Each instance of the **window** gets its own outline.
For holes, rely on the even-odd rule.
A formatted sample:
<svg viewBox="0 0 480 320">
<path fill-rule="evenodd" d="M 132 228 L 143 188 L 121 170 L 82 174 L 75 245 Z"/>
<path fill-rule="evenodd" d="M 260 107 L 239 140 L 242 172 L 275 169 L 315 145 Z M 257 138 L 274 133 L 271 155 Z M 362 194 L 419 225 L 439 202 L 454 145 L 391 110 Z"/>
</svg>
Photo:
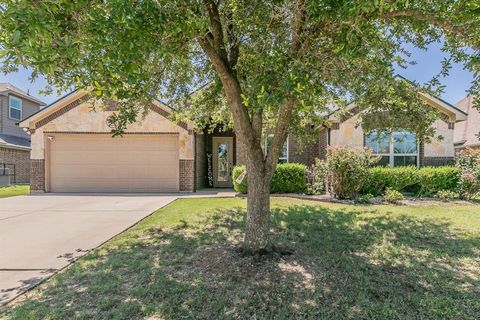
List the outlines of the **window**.
<svg viewBox="0 0 480 320">
<path fill-rule="evenodd" d="M 400 131 L 395 131 L 391 133 L 381 132 L 375 132 L 375 131 L 366 135 L 365 140 L 366 146 L 372 149 L 373 154 L 380 156 L 380 161 L 376 164 L 383 166 L 407 166 L 411 165 L 416 166 L 418 165 L 418 146 L 415 133 Z"/>
<path fill-rule="evenodd" d="M 9 96 L 9 116 L 11 119 L 20 120 L 22 119 L 22 100 L 18 98 L 11 96 Z"/>
<path fill-rule="evenodd" d="M 280 151 L 278 163 L 287 163 L 288 161 L 288 137 L 287 140 Z M 266 153 L 265 151 L 266 149 L 268 153 L 268 150 L 272 142 L 273 136 L 274 135 L 267 135 L 266 139 L 264 141 L 263 148 L 265 155 Z"/>
</svg>

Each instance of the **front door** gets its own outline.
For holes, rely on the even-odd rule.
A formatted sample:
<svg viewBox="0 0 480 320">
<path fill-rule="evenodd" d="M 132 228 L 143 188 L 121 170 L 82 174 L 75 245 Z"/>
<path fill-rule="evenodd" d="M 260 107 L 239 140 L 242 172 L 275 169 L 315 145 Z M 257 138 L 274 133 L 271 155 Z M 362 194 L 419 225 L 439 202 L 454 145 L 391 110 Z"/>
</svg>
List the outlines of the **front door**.
<svg viewBox="0 0 480 320">
<path fill-rule="evenodd" d="M 213 137 L 213 177 L 213 187 L 231 187 L 232 185 L 233 154 L 233 137 Z"/>
</svg>

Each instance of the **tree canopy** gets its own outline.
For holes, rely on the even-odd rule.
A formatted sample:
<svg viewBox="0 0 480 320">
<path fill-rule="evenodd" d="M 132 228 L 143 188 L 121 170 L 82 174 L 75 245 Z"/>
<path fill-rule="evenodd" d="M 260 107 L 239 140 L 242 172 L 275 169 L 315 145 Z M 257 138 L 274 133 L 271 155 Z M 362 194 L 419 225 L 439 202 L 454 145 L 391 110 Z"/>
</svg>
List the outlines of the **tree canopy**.
<svg viewBox="0 0 480 320">
<path fill-rule="evenodd" d="M 405 42 L 424 49 L 432 42 L 443 41 L 443 47 L 450 55 L 439 72 L 447 73 L 451 61 L 462 62 L 476 76 L 471 90 L 479 91 L 480 4 L 476 1 L 409 1 L 336 1 L 248 1 L 242 0 L 194 1 L 190 0 L 102 1 L 59 1 L 2 1 L 0 19 L 0 43 L 2 47 L 4 70 L 13 70 L 22 64 L 33 69 L 32 77 L 42 75 L 59 89 L 93 87 L 97 97 L 127 101 L 119 108 L 118 129 L 131 122 L 152 97 L 159 97 L 182 107 L 183 115 L 199 123 L 215 120 L 231 123 L 232 119 L 221 81 L 208 49 L 220 51 L 218 58 L 226 61 L 240 83 L 243 104 L 251 118 L 254 113 L 262 112 L 264 125 L 274 127 L 280 108 L 287 98 L 295 98 L 295 104 L 290 122 L 291 131 L 301 130 L 309 123 L 321 123 L 332 109 L 332 104 L 343 105 L 346 100 L 355 100 L 360 107 L 372 107 L 373 98 L 381 102 L 385 91 L 396 92 L 383 104 L 379 102 L 371 112 L 390 108 L 400 101 L 414 110 L 415 100 L 405 103 L 407 96 L 394 82 L 394 65 L 408 66 L 410 54 L 403 49 Z M 420 124 L 417 116 L 406 122 L 414 132 L 427 126 Z M 423 90 L 440 88 L 436 78 Z M 200 89 L 203 93 L 194 99 L 189 99 L 191 92 Z M 419 121 L 432 121 L 428 116 Z M 405 112 L 406 118 L 413 113 Z"/>
<path fill-rule="evenodd" d="M 52 84 L 61 89 L 76 87 L 90 89 L 97 100 L 117 100 L 117 111 L 112 120 L 114 134 L 120 133 L 142 113 L 146 112 L 151 100 L 159 97 L 175 104 L 184 118 L 200 124 L 220 122 L 233 125 L 236 135 L 245 143 L 247 173 L 249 184 L 245 239 L 245 248 L 257 252 L 268 247 L 269 192 L 271 180 L 281 148 L 289 133 L 297 135 L 313 125 L 322 125 L 333 109 L 342 112 L 346 100 L 354 100 L 362 118 L 382 114 L 396 117 L 377 122 L 377 129 L 388 129 L 399 124 L 423 138 L 433 135 L 431 127 L 436 115 L 424 107 L 416 92 L 442 89 L 438 79 L 447 73 L 452 62 L 462 62 L 474 75 L 471 91 L 478 94 L 480 87 L 480 3 L 476 0 L 280 0 L 261 1 L 241 0 L 77 0 L 7 0 L 0 4 L 0 43 L 5 71 L 11 71 L 22 65 L 32 68 L 34 77 L 42 74 Z M 448 56 L 439 67 L 439 73 L 429 84 L 412 86 L 396 79 L 394 73 L 395 66 L 408 66 L 410 58 L 405 43 L 424 49 L 434 42 L 441 42 Z M 266 129 L 274 135 L 268 150 L 263 150 L 261 141 Z"/>
</svg>

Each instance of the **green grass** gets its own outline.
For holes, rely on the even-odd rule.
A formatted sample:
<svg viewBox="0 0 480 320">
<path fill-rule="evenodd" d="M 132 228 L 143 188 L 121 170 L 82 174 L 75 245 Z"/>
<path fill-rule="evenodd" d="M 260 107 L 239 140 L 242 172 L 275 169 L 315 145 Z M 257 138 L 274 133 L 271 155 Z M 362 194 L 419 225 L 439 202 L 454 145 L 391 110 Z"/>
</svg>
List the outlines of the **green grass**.
<svg viewBox="0 0 480 320">
<path fill-rule="evenodd" d="M 5 318 L 22 319 L 298 319 L 340 319 L 344 318 L 405 319 L 480 319 L 480 205 L 442 204 L 438 206 L 352 206 L 273 198 L 272 203 L 272 240 L 280 246 L 289 248 L 293 254 L 245 257 L 238 248 L 241 241 L 246 200 L 242 199 L 189 199 L 179 200 L 164 208 L 74 264 L 64 272 L 28 294 L 26 299 L 9 308 L 5 314 Z"/>
<path fill-rule="evenodd" d="M 30 188 L 28 185 L 16 185 L 12 186 L 0 187 L 0 198 L 13 197 L 11 196 L 25 195 L 29 194 Z"/>
</svg>

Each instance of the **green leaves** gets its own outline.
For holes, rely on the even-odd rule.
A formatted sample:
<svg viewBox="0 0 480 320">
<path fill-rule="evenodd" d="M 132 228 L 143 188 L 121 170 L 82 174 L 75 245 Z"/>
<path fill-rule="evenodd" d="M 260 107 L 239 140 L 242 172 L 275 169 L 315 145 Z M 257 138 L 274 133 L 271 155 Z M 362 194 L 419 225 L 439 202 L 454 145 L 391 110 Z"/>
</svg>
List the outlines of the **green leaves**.
<svg viewBox="0 0 480 320">
<path fill-rule="evenodd" d="M 418 128 L 426 136 L 434 134 L 427 129 L 436 115 L 428 113 L 415 95 L 392 84 L 394 65 L 408 65 L 405 45 L 423 47 L 434 41 L 445 41 L 445 52 L 450 53 L 454 61 L 464 63 L 475 75 L 472 94 L 480 91 L 480 64 L 479 1 L 420 0 L 416 1 L 306 1 L 299 21 L 295 22 L 295 3 L 291 1 L 258 1 L 237 0 L 218 3 L 219 22 L 224 36 L 220 46 L 227 56 L 222 56 L 229 64 L 236 47 L 238 57 L 232 70 L 241 87 L 241 100 L 250 115 L 261 110 L 266 127 L 274 127 L 280 107 L 286 99 L 295 98 L 296 103 L 290 122 L 290 130 L 300 135 L 307 123 L 322 124 L 333 109 L 332 104 L 341 105 L 347 100 L 356 99 L 360 108 L 374 112 L 389 111 L 400 119 L 388 121 L 388 125 L 401 123 Z M 75 87 L 93 87 L 95 95 L 102 99 L 122 99 L 130 102 L 129 112 L 144 113 L 151 99 L 158 98 L 175 103 L 184 119 L 204 125 L 209 118 L 231 122 L 231 115 L 220 80 L 220 75 L 198 43 L 198 39 L 212 32 L 213 26 L 205 4 L 189 0 L 150 0 L 133 2 L 128 5 L 119 0 L 97 2 L 60 0 L 44 1 L 4 1 L 0 13 L 0 45 L 4 71 L 11 71 L 21 65 L 29 66 L 34 75 L 42 75 L 61 91 Z M 439 68 L 439 78 L 433 79 L 428 90 L 441 90 L 440 78 L 448 74 L 451 60 L 446 60 Z M 204 92 L 199 99 L 191 99 L 191 93 L 202 87 Z M 135 117 L 128 115 L 121 120 L 126 124 Z M 293 46 L 294 34 L 300 46 Z"/>
</svg>

